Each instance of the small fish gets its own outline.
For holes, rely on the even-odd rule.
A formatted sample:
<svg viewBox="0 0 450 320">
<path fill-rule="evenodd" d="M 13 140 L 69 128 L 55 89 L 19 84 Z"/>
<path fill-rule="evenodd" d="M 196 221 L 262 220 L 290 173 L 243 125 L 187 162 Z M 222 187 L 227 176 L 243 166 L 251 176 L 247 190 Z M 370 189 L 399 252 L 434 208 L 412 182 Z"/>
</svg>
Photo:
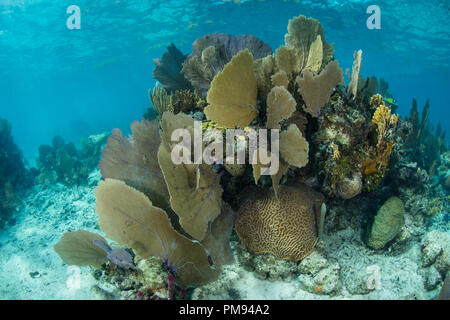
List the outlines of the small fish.
<svg viewBox="0 0 450 320">
<path fill-rule="evenodd" d="M 393 106 L 398 107 L 397 101 L 393 98 L 387 98 L 383 97 L 383 100 Z"/>
</svg>

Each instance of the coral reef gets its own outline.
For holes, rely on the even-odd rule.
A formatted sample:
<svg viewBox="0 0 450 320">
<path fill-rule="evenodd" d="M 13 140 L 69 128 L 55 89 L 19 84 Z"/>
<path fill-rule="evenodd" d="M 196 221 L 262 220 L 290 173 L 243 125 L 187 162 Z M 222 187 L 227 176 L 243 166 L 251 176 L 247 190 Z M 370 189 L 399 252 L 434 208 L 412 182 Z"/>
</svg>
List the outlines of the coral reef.
<svg viewBox="0 0 450 320">
<path fill-rule="evenodd" d="M 168 112 L 163 115 L 161 126 L 162 143 L 158 151 L 158 161 L 164 176 L 166 182 L 170 197 L 171 208 L 177 213 L 181 226 L 194 238 L 198 240 L 203 240 L 206 234 L 208 228 L 208 224 L 216 219 L 221 212 L 221 196 L 223 191 L 220 185 L 220 177 L 214 172 L 212 168 L 205 164 L 174 164 L 171 159 L 171 154 L 173 147 L 170 141 L 173 130 L 180 128 L 188 128 L 191 132 L 193 137 L 194 120 L 190 117 L 184 114 L 174 115 Z M 196 184 L 191 183 L 196 180 Z"/>
<path fill-rule="evenodd" d="M 183 287 L 204 283 L 216 278 L 219 270 L 211 268 L 204 247 L 199 243 L 195 243 L 176 232 L 170 224 L 167 214 L 161 209 L 153 206 L 149 199 L 142 193 L 126 185 L 120 180 L 108 179 L 104 182 L 100 182 L 95 192 L 97 201 L 96 205 L 100 227 L 105 233 L 107 237 L 116 241 L 121 245 L 127 245 L 133 248 L 140 257 L 145 259 L 151 256 L 161 257 L 171 271 L 175 273 Z"/>
<path fill-rule="evenodd" d="M 438 125 L 435 132 L 428 120 L 430 112 L 430 104 L 428 99 L 422 111 L 422 115 L 420 118 L 416 99 L 413 99 L 412 106 L 410 112 L 410 116 L 407 120 L 409 125 L 409 131 L 407 135 L 405 143 L 409 150 L 407 156 L 411 158 L 412 161 L 416 162 L 418 166 L 428 171 L 429 175 L 433 175 L 440 163 L 440 155 L 448 149 L 445 143 L 446 131 L 442 132 L 442 128 Z"/>
<path fill-rule="evenodd" d="M 360 98 L 349 100 L 340 92 L 332 97 L 330 105 L 325 112 L 324 116 L 319 117 L 319 130 L 314 137 L 318 161 L 319 177 L 323 182 L 321 190 L 331 197 L 338 196 L 343 199 L 349 199 L 356 196 L 363 191 L 375 191 L 387 175 L 392 151 L 398 136 L 398 116 L 392 114 L 389 106 L 385 104 L 380 95 L 371 96 L 370 101 L 365 101 Z M 363 185 L 360 189 L 360 180 Z"/>
<path fill-rule="evenodd" d="M 395 102 L 385 80 L 362 76 L 362 50 L 356 51 L 349 83 L 344 84 L 342 68 L 333 56 L 333 47 L 326 42 L 323 28 L 317 20 L 300 15 L 289 21 L 284 43 L 273 53 L 271 48 L 255 37 L 212 34 L 195 40 L 191 54 L 187 57 L 172 45 L 160 60 L 155 61 L 154 75 L 160 83 L 148 94 L 152 105 L 143 121 L 131 123 L 132 134 L 128 139 L 116 128 L 108 139 L 100 164 L 102 179 L 95 190 L 99 227 L 108 240 L 90 238 L 86 241 L 76 241 L 64 251 L 55 247 L 65 262 L 95 266 L 99 293 L 107 297 L 147 299 L 210 298 L 249 298 L 244 287 L 249 284 L 265 289 L 254 294 L 263 296 L 271 290 L 263 283 L 268 280 L 274 288 L 290 287 L 276 297 L 362 298 L 399 297 L 406 299 L 436 296 L 448 269 L 448 217 L 440 213 L 448 211 L 448 198 L 450 157 L 445 151 L 444 134 L 439 126 L 435 131 L 429 123 L 429 102 L 425 107 L 420 120 L 415 102 L 409 118 L 401 119 L 395 112 Z M 250 140 L 255 132 L 267 132 L 267 145 L 252 146 Z M 207 161 L 198 161 L 195 149 L 211 152 Z M 87 262 L 73 259 L 80 249 L 91 259 Z M 69 149 L 64 142 L 56 141 L 59 149 Z M 177 135 L 182 128 L 191 138 Z M 380 269 L 383 273 L 382 279 L 374 278 Z M 278 169 L 274 172 L 268 171 L 274 163 Z M 65 243 L 69 236 L 65 234 L 59 243 Z M 61 163 L 70 163 L 61 154 Z M 123 248 L 108 244 L 109 239 Z M 228 129 L 234 129 L 231 142 Z"/>
<path fill-rule="evenodd" d="M 21 189 L 31 186 L 33 182 L 33 176 L 31 172 L 26 169 L 24 163 L 21 152 L 15 143 L 11 134 L 11 125 L 6 119 L 0 118 L 0 227 L 13 219 L 13 214 L 20 203 L 18 195 L 21 191 Z"/>
<path fill-rule="evenodd" d="M 273 281 L 281 280 L 288 281 L 292 279 L 297 271 L 297 266 L 295 262 L 291 261 L 277 259 L 276 257 L 271 254 L 260 254 L 256 255 L 249 251 L 243 243 L 236 244 L 236 251 L 239 263 L 245 269 L 251 272 L 253 272 L 258 279 Z"/>
<path fill-rule="evenodd" d="M 156 123 L 145 120 L 141 122 L 136 121 L 131 126 L 133 140 L 129 140 L 117 129 L 113 130 L 109 138 L 99 165 L 103 178 L 111 178 L 125 181 L 129 186 L 133 187 L 147 195 L 152 201 L 156 205 L 164 209 L 168 207 L 168 192 L 157 158 L 157 148 L 160 143 L 159 127 Z"/>
<path fill-rule="evenodd" d="M 448 233 L 439 231 L 437 230 L 433 230 L 426 234 L 421 243 L 422 255 L 422 266 L 427 267 L 433 265 L 436 269 L 441 275 L 443 278 L 447 275 L 450 269 L 450 236 Z"/>
<path fill-rule="evenodd" d="M 81 147 L 78 151 L 73 143 L 66 143 L 61 136 L 55 136 L 52 141 L 52 145 L 41 145 L 39 148 L 39 156 L 36 162 L 39 171 L 38 182 L 47 185 L 55 183 L 61 183 L 67 185 L 80 185 L 88 183 L 88 177 L 91 172 L 98 164 L 109 133 L 101 133 L 103 134 L 93 135 L 81 140 Z"/>
<path fill-rule="evenodd" d="M 193 125 L 193 119 L 183 114 L 175 115 L 168 112 L 163 113 L 161 130 L 158 135 L 158 124 L 144 120 L 132 124 L 132 140 L 125 139 L 117 129 L 108 140 L 100 165 L 105 181 L 101 181 L 95 192 L 97 200 L 96 206 L 101 230 L 110 238 L 133 249 L 140 258 L 147 259 L 152 256 L 159 257 L 172 276 L 176 276 L 177 283 L 184 287 L 199 285 L 213 280 L 219 275 L 221 266 L 234 261 L 228 244 L 233 222 L 233 211 L 220 199 L 221 191 L 214 197 L 204 197 L 210 194 L 210 183 L 215 183 L 220 190 L 214 171 L 203 165 L 193 165 L 187 168 L 183 165 L 175 166 L 164 158 L 172 148 L 170 138 L 172 131 L 180 125 L 189 125 L 188 120 Z M 197 179 L 197 189 L 189 184 Z M 202 242 L 192 241 L 188 233 Z M 159 203 L 160 207 L 153 205 L 153 199 Z M 191 192 L 198 192 L 198 197 L 193 197 Z M 154 151 L 159 145 L 159 152 Z M 213 222 L 207 229 L 209 221 Z M 183 224 L 187 229 L 182 229 Z"/>
<path fill-rule="evenodd" d="M 153 91 L 149 91 L 149 97 L 153 108 L 149 108 L 144 116 L 144 119 L 151 121 L 156 119 L 160 120 L 162 116 L 165 111 L 170 111 L 176 114 L 183 111 L 189 111 L 192 109 L 197 109 L 202 110 L 205 105 L 205 101 L 200 98 L 196 93 L 188 90 L 177 90 L 173 93 L 169 94 L 163 87 L 154 86 Z M 157 116 L 153 114 L 156 112 Z"/>
</svg>

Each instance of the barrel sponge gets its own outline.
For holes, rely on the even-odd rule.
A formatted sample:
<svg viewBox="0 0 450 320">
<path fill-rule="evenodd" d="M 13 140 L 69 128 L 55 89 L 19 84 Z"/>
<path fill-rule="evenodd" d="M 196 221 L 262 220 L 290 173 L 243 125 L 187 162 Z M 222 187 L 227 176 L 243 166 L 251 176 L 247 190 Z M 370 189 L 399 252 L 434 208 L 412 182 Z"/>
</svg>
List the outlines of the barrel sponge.
<svg viewBox="0 0 450 320">
<path fill-rule="evenodd" d="M 374 249 L 381 249 L 396 236 L 404 224 L 404 205 L 401 199 L 394 196 L 387 200 L 378 211 L 368 236 L 367 244 Z"/>
<path fill-rule="evenodd" d="M 278 192 L 279 202 L 276 198 L 273 190 L 251 193 L 239 209 L 235 226 L 237 234 L 243 243 L 252 251 L 257 254 L 270 253 L 281 259 L 295 261 L 301 260 L 312 252 L 318 239 L 317 228 L 317 222 L 320 217 L 320 208 L 324 200 L 323 195 L 304 185 L 296 186 L 280 186 Z"/>
</svg>

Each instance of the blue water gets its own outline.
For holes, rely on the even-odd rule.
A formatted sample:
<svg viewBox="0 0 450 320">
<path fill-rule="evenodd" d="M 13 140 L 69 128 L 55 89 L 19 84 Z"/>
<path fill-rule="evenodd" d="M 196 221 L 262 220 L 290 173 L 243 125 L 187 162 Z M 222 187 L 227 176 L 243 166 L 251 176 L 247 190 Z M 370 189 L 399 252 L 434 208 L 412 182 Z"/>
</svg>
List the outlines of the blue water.
<svg viewBox="0 0 450 320">
<path fill-rule="evenodd" d="M 147 91 L 155 85 L 152 75 L 154 57 L 158 59 L 172 41 L 185 53 L 190 53 L 193 40 L 208 33 L 217 32 L 255 35 L 276 49 L 284 40 L 288 19 L 301 14 L 318 19 L 324 27 L 326 40 L 335 44 L 335 56 L 343 69 L 351 68 L 354 50 L 363 49 L 362 75 L 382 77 L 389 82 L 390 90 L 398 101 L 400 114 L 407 116 L 413 96 L 417 98 L 421 108 L 429 97 L 431 102 L 431 122 L 439 122 L 450 133 L 449 114 L 450 71 L 449 66 L 450 42 L 450 2 L 442 0 L 420 1 L 336 1 L 241 0 L 237 1 L 181 0 L 99 0 L 0 0 L 0 116 L 12 121 L 14 138 L 28 160 L 36 158 L 39 145 L 49 143 L 56 134 L 76 143 L 83 137 L 117 127 L 127 132 L 129 124 L 136 119 L 140 119 L 150 105 Z M 66 7 L 76 3 L 81 9 L 81 30 L 69 30 L 66 26 Z M 369 30 L 366 26 L 366 7 L 376 3 L 381 9 L 381 30 Z"/>
</svg>

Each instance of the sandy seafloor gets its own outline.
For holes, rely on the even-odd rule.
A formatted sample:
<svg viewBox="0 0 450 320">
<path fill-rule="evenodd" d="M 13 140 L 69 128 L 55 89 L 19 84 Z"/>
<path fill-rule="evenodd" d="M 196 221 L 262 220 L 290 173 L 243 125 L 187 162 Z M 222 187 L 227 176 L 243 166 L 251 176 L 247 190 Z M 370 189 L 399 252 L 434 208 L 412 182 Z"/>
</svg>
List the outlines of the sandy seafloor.
<svg viewBox="0 0 450 320">
<path fill-rule="evenodd" d="M 93 192 L 99 178 L 99 171 L 91 173 L 89 186 L 68 188 L 60 184 L 49 186 L 36 186 L 29 190 L 23 202 L 16 224 L 0 232 L 0 299 L 103 299 L 104 295 L 99 294 L 95 289 L 96 282 L 89 267 L 82 267 L 80 274 L 80 287 L 70 289 L 66 282 L 73 271 L 66 266 L 54 251 L 53 246 L 64 232 L 80 229 L 99 232 L 95 210 L 95 198 Z M 258 279 L 253 272 L 246 271 L 239 263 L 237 259 L 234 265 L 226 266 L 219 279 L 218 289 L 224 285 L 233 288 L 240 299 L 431 299 L 439 293 L 441 284 L 431 291 L 425 288 L 425 270 L 422 266 L 421 245 L 418 241 L 400 254 L 390 256 L 383 252 L 377 253 L 367 248 L 360 239 L 360 235 L 350 228 L 346 228 L 325 236 L 317 249 L 324 257 L 338 261 L 342 280 L 361 265 L 378 265 L 382 271 L 381 278 L 381 288 L 366 294 L 353 295 L 343 288 L 338 295 L 331 296 L 314 294 L 307 291 L 297 277 L 289 279 L 272 281 Z M 230 297 L 215 289 L 216 284 L 212 283 L 205 287 L 198 297 L 209 299 L 221 299 Z"/>
</svg>

